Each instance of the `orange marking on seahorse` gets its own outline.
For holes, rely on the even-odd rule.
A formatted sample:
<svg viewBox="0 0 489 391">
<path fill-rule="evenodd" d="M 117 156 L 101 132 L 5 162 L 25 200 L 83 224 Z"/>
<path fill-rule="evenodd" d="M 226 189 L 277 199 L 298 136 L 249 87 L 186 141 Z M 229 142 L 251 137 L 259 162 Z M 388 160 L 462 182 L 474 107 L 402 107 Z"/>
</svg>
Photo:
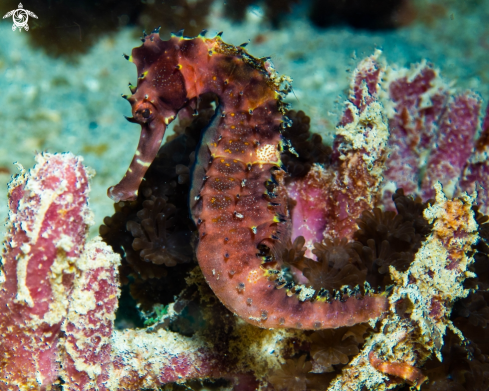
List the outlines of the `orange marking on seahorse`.
<svg viewBox="0 0 489 391">
<path fill-rule="evenodd" d="M 271 248 L 288 241 L 291 230 L 284 183 L 284 173 L 280 166 L 281 128 L 284 124 L 281 81 L 274 76 L 271 63 L 266 59 L 255 59 L 242 48 L 226 44 L 219 38 L 207 39 L 201 36 L 194 38 L 173 37 L 163 42 L 157 33 L 145 37 L 143 45 L 132 50 L 132 57 L 139 75 L 137 89 L 128 100 L 132 106 L 134 121 L 142 124 L 142 134 L 137 153 L 139 159 L 149 163 L 154 159 L 167 124 L 172 121 L 180 110 L 203 94 L 211 93 L 218 97 L 219 102 L 216 115 L 203 136 L 202 146 L 196 153 L 196 164 L 192 173 L 191 212 L 201 234 L 196 256 L 204 275 L 213 291 L 229 309 L 250 323 L 263 327 L 287 327 L 308 329 L 332 328 L 360 323 L 379 316 L 387 307 L 387 298 L 383 295 L 367 296 L 361 299 L 351 297 L 343 301 L 301 300 L 289 290 L 276 288 L 277 282 L 271 281 L 263 269 L 258 247 L 265 245 Z M 115 199 L 132 199 L 148 167 L 131 166 L 124 179 L 109 192 Z M 271 191 L 265 186 L 267 182 L 275 183 L 275 190 Z M 247 295 L 239 294 L 237 286 Z"/>
</svg>

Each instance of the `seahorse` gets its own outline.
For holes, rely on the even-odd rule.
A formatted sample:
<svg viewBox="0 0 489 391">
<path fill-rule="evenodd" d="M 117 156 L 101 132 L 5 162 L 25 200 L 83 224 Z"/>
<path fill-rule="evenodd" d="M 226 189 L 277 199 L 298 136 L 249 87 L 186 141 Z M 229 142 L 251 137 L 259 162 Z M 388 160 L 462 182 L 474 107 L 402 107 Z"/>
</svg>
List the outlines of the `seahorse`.
<svg viewBox="0 0 489 391">
<path fill-rule="evenodd" d="M 290 238 L 290 224 L 284 180 L 285 173 L 281 166 L 280 155 L 286 141 L 282 139 L 281 131 L 287 123 L 283 98 L 290 88 L 286 78 L 277 76 L 270 58 L 255 58 L 246 52 L 245 45 L 235 46 L 225 43 L 219 33 L 213 38 L 205 38 L 205 32 L 194 38 L 185 37 L 179 32 L 166 41 L 160 40 L 159 31 L 155 30 L 142 38 L 143 44 L 126 57 L 137 66 L 138 78 L 137 87 L 130 86 L 132 95 L 126 98 L 131 103 L 133 117 L 128 119 L 141 125 L 141 134 L 137 150 L 126 174 L 119 184 L 108 189 L 109 196 L 116 201 L 136 199 L 139 185 L 159 148 L 167 126 L 179 112 L 204 94 L 213 93 L 219 102 L 214 117 L 203 134 L 192 176 L 192 190 L 190 196 L 191 213 L 199 232 L 199 242 L 196 254 L 201 269 L 210 287 L 226 307 L 249 323 L 265 328 L 325 329 L 357 324 L 378 317 L 387 309 L 388 300 L 384 294 L 366 294 L 362 297 L 359 290 L 332 298 L 327 290 L 316 292 L 305 288 L 298 288 L 284 279 L 277 257 L 278 251 Z"/>
</svg>

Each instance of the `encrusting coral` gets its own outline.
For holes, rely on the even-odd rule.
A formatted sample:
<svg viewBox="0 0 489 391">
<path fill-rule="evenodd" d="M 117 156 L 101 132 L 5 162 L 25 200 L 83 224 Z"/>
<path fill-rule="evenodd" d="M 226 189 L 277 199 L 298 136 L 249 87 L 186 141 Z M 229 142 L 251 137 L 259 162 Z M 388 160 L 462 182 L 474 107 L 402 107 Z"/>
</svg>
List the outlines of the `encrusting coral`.
<svg viewBox="0 0 489 391">
<path fill-rule="evenodd" d="M 485 384 L 488 308 L 486 300 L 489 271 L 485 160 L 488 119 L 476 141 L 480 101 L 473 93 L 452 94 L 434 69 L 423 63 L 411 70 L 393 70 L 379 63 L 379 53 L 362 61 L 354 72 L 348 101 L 332 148 L 312 146 L 306 115 L 288 111 L 281 99 L 288 90 L 289 79 L 277 75 L 268 59 L 255 59 L 242 48 L 226 44 L 219 38 L 173 36 L 165 42 L 154 31 L 129 58 L 138 66 L 138 85 L 132 89 L 133 122 L 141 123 L 142 137 L 128 174 L 110 193 L 116 200 L 116 213 L 100 226 L 101 237 L 85 243 L 90 215 L 87 205 L 89 172 L 73 154 L 38 155 L 36 167 L 15 177 L 8 190 L 11 213 L 3 252 L 0 300 L 6 310 L 0 313 L 0 380 L 3 389 L 141 390 L 178 382 L 192 388 L 191 380 L 224 379 L 223 387 L 287 390 L 364 390 L 393 389 L 404 384 L 435 390 L 446 385 L 475 389 Z M 155 311 L 146 328 L 115 330 L 114 322 L 119 294 L 119 275 L 122 283 L 131 283 L 131 291 L 145 313 Z M 166 125 L 177 117 L 176 136 L 159 148 Z M 471 143 L 453 142 L 454 131 L 470 137 Z M 417 162 L 408 177 L 400 162 Z M 456 355 L 465 354 L 463 371 L 454 364 Z M 436 141 L 439 149 L 423 161 L 423 151 L 431 151 Z M 395 188 L 405 183 L 411 195 Z M 287 115 L 297 120 L 296 132 Z M 402 131 L 410 137 L 392 137 Z M 439 159 L 446 153 L 450 165 Z M 188 196 L 192 217 L 188 216 Z"/>
</svg>

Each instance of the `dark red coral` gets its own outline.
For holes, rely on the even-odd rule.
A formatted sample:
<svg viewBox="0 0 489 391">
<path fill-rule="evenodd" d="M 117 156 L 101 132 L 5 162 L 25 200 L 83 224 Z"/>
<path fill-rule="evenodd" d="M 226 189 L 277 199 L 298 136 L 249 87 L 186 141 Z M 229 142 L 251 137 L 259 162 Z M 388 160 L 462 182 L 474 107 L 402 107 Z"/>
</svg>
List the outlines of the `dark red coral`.
<svg viewBox="0 0 489 391">
<path fill-rule="evenodd" d="M 315 361 L 324 368 L 329 368 L 335 365 L 341 364 L 344 365 L 349 362 L 349 357 L 358 353 L 359 351 L 358 347 L 359 341 L 357 341 L 354 332 L 348 334 L 348 327 L 335 330 L 324 330 L 316 332 L 311 336 L 312 343 L 311 346 L 311 355 L 314 361 Z M 363 333 L 360 332 L 361 337 L 363 340 Z M 327 371 L 334 369 L 332 368 Z"/>
<path fill-rule="evenodd" d="M 305 240 L 303 236 L 300 236 L 295 239 L 293 243 L 289 244 L 282 252 L 280 258 L 284 264 L 288 266 L 292 266 L 302 271 L 305 265 L 304 262 L 308 259 L 305 255 L 306 249 L 304 246 Z"/>
<path fill-rule="evenodd" d="M 100 227 L 100 232 L 105 241 L 123 256 L 123 268 L 121 272 L 121 277 L 133 273 L 140 278 L 157 278 L 166 275 L 166 271 L 163 265 L 172 266 L 182 262 L 189 262 L 195 259 L 192 246 L 195 241 L 195 228 L 187 214 L 186 194 L 190 183 L 177 184 L 180 175 L 173 158 L 179 155 L 179 148 L 181 140 L 179 139 L 163 147 L 154 165 L 148 172 L 137 201 L 127 202 L 120 202 L 115 204 L 116 212 L 113 216 L 104 220 L 105 225 Z M 176 162 L 189 162 L 188 154 Z M 168 156 L 164 151 L 173 150 Z"/>
<path fill-rule="evenodd" d="M 127 228 L 135 239 L 132 244 L 133 249 L 139 252 L 140 257 L 147 262 L 151 262 L 157 265 L 175 266 L 179 262 L 189 262 L 193 257 L 193 249 L 187 232 L 175 232 L 176 222 L 175 223 L 176 206 L 159 197 L 142 202 L 143 209 L 137 212 L 138 222 L 131 220 L 127 222 Z"/>
<path fill-rule="evenodd" d="M 345 238 L 340 239 L 326 240 L 322 243 L 315 243 L 313 253 L 317 256 L 317 261 L 310 259 L 306 259 L 303 274 L 307 278 L 314 289 L 319 290 L 322 288 L 327 289 L 338 290 L 345 286 L 353 287 L 364 282 L 366 278 L 367 270 L 363 266 L 358 255 L 351 245 Z"/>
<path fill-rule="evenodd" d="M 120 268 L 120 276 L 122 284 L 128 284 L 130 275 L 137 276 L 144 279 L 153 278 L 158 278 L 164 276 L 167 272 L 165 266 L 157 265 L 143 261 L 139 255 L 139 252 L 133 249 L 132 244 L 134 238 L 126 228 L 127 221 L 136 217 L 137 210 L 141 207 L 138 202 L 120 202 L 114 204 L 115 214 L 110 217 L 104 217 L 104 224 L 99 227 L 99 232 L 103 240 L 114 249 L 114 251 L 120 254 L 122 258 L 122 264 Z"/>
<path fill-rule="evenodd" d="M 461 342 L 458 336 L 449 331 L 444 339 L 444 345 L 442 351 L 444 361 L 440 362 L 436 359 L 432 359 L 427 362 L 422 369 L 429 379 L 428 383 L 423 386 L 422 390 L 435 391 L 476 391 L 488 389 L 489 384 L 488 381 L 489 365 L 487 343 L 481 345 L 467 340 Z M 478 329 L 479 339 L 487 341 L 489 336 L 486 329 Z M 464 334 L 469 330 L 463 325 L 457 322 L 457 327 L 462 326 L 461 330 Z"/>
<path fill-rule="evenodd" d="M 391 211 L 382 212 L 379 208 L 374 208 L 372 212 L 368 211 L 363 212 L 361 217 L 357 222 L 360 229 L 353 235 L 357 242 L 354 246 L 364 262 L 370 268 L 378 268 L 379 273 L 384 274 L 388 272 L 390 265 L 401 271 L 405 271 L 413 260 L 415 254 L 423 241 L 431 231 L 431 227 L 423 216 L 423 212 L 429 203 L 422 203 L 420 199 L 404 195 L 403 191 L 400 189 L 392 196 L 399 214 Z"/>
<path fill-rule="evenodd" d="M 454 315 L 459 316 L 466 318 L 471 325 L 477 327 L 486 328 L 489 321 L 489 307 L 487 303 L 487 292 L 481 293 L 475 293 L 464 299 L 458 301 L 453 309 Z"/>
<path fill-rule="evenodd" d="M 312 373 L 311 370 L 313 369 L 311 361 L 307 361 L 307 355 L 303 355 L 297 358 L 287 359 L 286 363 L 282 364 L 280 369 L 274 371 L 267 379 L 269 383 L 271 383 L 276 391 L 291 391 L 324 390 L 328 383 L 331 381 L 335 374 L 322 374 Z"/>
<path fill-rule="evenodd" d="M 374 208 L 373 212 L 367 211 L 363 211 L 361 218 L 357 221 L 360 229 L 354 234 L 355 239 L 363 245 L 363 255 L 369 257 L 369 261 L 373 261 L 379 268 L 380 273 L 387 273 L 389 264 L 403 271 L 406 270 L 410 263 L 414 258 L 415 251 L 410 251 L 415 238 L 415 232 L 412 221 L 405 221 L 402 216 L 389 211 L 383 212 L 378 208 Z"/>
<path fill-rule="evenodd" d="M 395 205 L 398 214 L 404 218 L 404 220 L 413 222 L 413 226 L 417 235 L 426 236 L 431 232 L 432 226 L 423 216 L 423 212 L 426 207 L 434 203 L 434 199 L 429 199 L 423 202 L 421 198 L 410 195 L 405 195 L 403 189 L 399 189 L 393 194 L 392 199 Z"/>
<path fill-rule="evenodd" d="M 285 364 L 282 365 L 280 369 L 275 371 L 269 378 L 269 382 L 273 384 L 276 390 L 301 391 L 305 391 L 307 388 L 307 378 L 309 373 L 312 369 L 312 364 L 310 361 L 306 361 L 306 355 L 302 355 L 299 359 L 288 359 Z"/>
<path fill-rule="evenodd" d="M 131 295 L 137 302 L 140 310 L 147 311 L 151 311 L 155 303 L 165 305 L 175 302 L 175 296 L 184 291 L 187 286 L 186 278 L 191 270 L 195 268 L 195 264 L 192 263 L 188 264 L 183 264 L 176 267 L 169 268 L 167 275 L 149 279 L 136 278 L 131 283 L 129 287 Z"/>
</svg>

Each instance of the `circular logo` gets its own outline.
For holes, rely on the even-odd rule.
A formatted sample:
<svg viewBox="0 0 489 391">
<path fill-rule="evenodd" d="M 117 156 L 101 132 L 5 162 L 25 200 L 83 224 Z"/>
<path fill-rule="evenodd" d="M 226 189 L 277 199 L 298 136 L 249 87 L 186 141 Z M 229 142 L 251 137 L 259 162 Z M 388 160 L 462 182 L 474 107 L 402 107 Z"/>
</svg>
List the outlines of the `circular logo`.
<svg viewBox="0 0 489 391">
<path fill-rule="evenodd" d="M 13 20 L 12 30 L 15 31 L 17 27 L 21 32 L 24 28 L 26 32 L 29 30 L 28 21 L 29 16 L 38 19 L 37 15 L 32 12 L 28 10 L 24 9 L 22 3 L 19 3 L 18 8 L 9 12 L 3 16 L 3 19 L 7 18 L 12 16 Z"/>
<path fill-rule="evenodd" d="M 16 9 L 13 15 L 13 23 L 19 28 L 23 28 L 27 25 L 28 19 L 28 15 L 25 9 Z"/>
</svg>

